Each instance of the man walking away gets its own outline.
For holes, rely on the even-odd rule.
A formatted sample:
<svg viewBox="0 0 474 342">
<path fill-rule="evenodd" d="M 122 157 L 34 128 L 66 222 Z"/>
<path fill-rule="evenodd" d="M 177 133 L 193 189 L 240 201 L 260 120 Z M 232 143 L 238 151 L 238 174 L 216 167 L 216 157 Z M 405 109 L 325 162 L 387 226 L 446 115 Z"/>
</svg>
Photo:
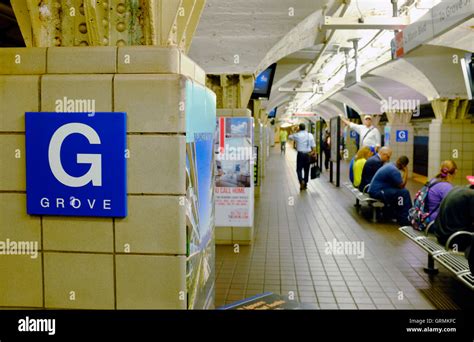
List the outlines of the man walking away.
<svg viewBox="0 0 474 342">
<path fill-rule="evenodd" d="M 280 129 L 280 138 L 281 150 L 281 154 L 286 154 L 286 144 L 288 136 L 288 134 L 286 130 L 282 129 Z"/>
<path fill-rule="evenodd" d="M 309 179 L 310 161 L 310 152 L 315 152 L 315 143 L 314 138 L 312 135 L 305 131 L 305 124 L 301 123 L 299 126 L 299 130 L 297 133 L 289 135 L 288 139 L 294 140 L 296 144 L 297 154 L 297 163 L 296 170 L 299 182 L 300 182 L 300 190 L 304 190 L 307 189 L 307 184 Z"/>
</svg>

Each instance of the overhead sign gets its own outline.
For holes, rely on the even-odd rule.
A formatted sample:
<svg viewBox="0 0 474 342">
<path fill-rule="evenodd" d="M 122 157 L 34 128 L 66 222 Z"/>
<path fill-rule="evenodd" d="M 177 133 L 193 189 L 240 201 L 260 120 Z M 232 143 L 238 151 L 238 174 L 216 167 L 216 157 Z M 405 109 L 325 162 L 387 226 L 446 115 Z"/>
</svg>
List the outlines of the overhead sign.
<svg viewBox="0 0 474 342">
<path fill-rule="evenodd" d="M 408 130 L 397 130 L 396 133 L 396 142 L 407 142 L 408 140 Z"/>
<path fill-rule="evenodd" d="M 360 67 L 356 67 L 351 71 L 345 74 L 345 82 L 344 87 L 347 88 L 348 88 L 361 82 L 361 76 Z"/>
<path fill-rule="evenodd" d="M 432 8 L 423 16 L 416 21 L 405 28 L 400 35 L 403 37 L 403 45 L 398 47 L 397 42 L 393 43 L 402 54 L 395 53 L 393 57 L 400 57 L 419 46 L 427 42 L 474 17 L 474 0 L 444 0 Z M 399 39 L 397 35 L 395 40 Z"/>
<path fill-rule="evenodd" d="M 432 14 L 433 32 L 435 36 L 448 30 L 473 17 L 474 17 L 474 0 L 444 0 L 431 9 Z"/>
<path fill-rule="evenodd" d="M 308 112 L 307 113 L 303 112 L 301 113 L 294 113 L 293 116 L 296 117 L 315 117 L 316 115 L 316 113 Z"/>
<path fill-rule="evenodd" d="M 28 112 L 26 116 L 26 171 L 27 213 L 31 215 L 97 216 L 102 217 L 125 217 L 127 213 L 126 170 L 126 113 L 46 113 Z"/>
<path fill-rule="evenodd" d="M 403 49 L 404 53 L 412 50 L 418 46 L 431 39 L 434 37 L 434 34 L 432 22 L 432 14 L 430 10 L 427 14 L 412 24 L 408 26 L 401 32 L 403 41 Z"/>
</svg>

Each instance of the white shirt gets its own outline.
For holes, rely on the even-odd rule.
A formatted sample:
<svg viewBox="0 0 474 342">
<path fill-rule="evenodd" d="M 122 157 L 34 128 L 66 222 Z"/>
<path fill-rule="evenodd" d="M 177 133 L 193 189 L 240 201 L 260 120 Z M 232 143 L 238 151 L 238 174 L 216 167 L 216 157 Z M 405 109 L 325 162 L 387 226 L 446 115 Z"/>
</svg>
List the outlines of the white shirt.
<svg viewBox="0 0 474 342">
<path fill-rule="evenodd" d="M 368 128 L 364 125 L 358 125 L 354 123 L 350 123 L 350 128 L 357 132 L 359 134 L 360 138 L 360 147 L 365 146 L 381 146 L 381 135 L 378 129 L 374 126 L 372 126 Z"/>
<path fill-rule="evenodd" d="M 315 147 L 315 143 L 314 138 L 311 134 L 306 131 L 299 131 L 298 133 L 292 134 L 287 138 L 296 142 L 296 148 L 298 152 L 307 153 L 308 153 Z"/>
</svg>

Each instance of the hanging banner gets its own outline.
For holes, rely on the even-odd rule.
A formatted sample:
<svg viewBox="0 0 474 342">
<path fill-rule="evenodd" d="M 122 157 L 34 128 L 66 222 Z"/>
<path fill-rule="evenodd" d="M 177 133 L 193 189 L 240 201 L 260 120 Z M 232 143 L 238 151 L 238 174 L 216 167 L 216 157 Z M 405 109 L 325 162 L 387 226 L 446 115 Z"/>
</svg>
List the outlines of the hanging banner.
<svg viewBox="0 0 474 342">
<path fill-rule="evenodd" d="M 253 157 L 254 153 L 253 140 L 253 118 L 243 117 L 222 117 L 218 119 L 218 148 L 216 156 L 215 217 L 216 226 L 248 227 L 253 225 L 254 191 L 254 180 Z"/>
</svg>

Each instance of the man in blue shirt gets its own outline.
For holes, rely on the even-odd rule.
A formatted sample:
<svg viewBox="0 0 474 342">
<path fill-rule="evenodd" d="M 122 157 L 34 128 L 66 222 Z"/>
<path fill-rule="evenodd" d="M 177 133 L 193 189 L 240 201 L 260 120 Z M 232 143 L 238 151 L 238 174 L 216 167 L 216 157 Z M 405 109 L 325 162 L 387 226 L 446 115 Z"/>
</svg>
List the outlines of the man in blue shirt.
<svg viewBox="0 0 474 342">
<path fill-rule="evenodd" d="M 288 139 L 296 141 L 297 157 L 297 166 L 296 168 L 298 179 L 300 183 L 300 190 L 306 190 L 309 178 L 310 160 L 309 153 L 311 152 L 315 153 L 315 144 L 314 137 L 309 133 L 305 131 L 305 124 L 300 123 L 298 132 L 289 136 Z M 304 175 L 302 174 L 304 169 Z"/>
<path fill-rule="evenodd" d="M 394 163 L 390 163 L 383 166 L 376 172 L 370 184 L 368 192 L 371 197 L 382 201 L 386 204 L 394 208 L 398 224 L 401 226 L 411 225 L 408 219 L 408 212 L 412 205 L 410 193 L 405 187 L 407 182 L 408 173 L 407 166 L 409 162 L 408 158 L 406 156 L 402 156 Z"/>
<path fill-rule="evenodd" d="M 388 147 L 382 147 L 376 154 L 368 159 L 365 164 L 362 172 L 361 181 L 359 188 L 360 191 L 364 191 L 364 188 L 369 184 L 370 184 L 375 174 L 384 164 L 390 160 L 392 154 L 392 150 Z"/>
</svg>

